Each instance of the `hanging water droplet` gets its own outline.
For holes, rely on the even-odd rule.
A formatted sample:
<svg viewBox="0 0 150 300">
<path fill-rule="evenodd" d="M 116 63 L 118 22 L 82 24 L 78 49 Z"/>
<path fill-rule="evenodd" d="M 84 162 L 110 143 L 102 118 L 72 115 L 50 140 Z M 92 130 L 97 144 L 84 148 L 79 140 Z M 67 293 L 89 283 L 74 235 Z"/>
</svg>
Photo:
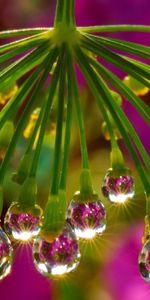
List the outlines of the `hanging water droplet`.
<svg viewBox="0 0 150 300">
<path fill-rule="evenodd" d="M 37 205 L 36 205 L 32 208 L 22 211 L 20 204 L 16 202 L 17 203 L 12 203 L 12 204 L 8 210 L 5 217 L 4 222 L 5 229 L 9 236 L 13 239 L 26 242 L 30 240 L 38 234 L 40 230 L 40 223 L 42 216 L 42 209 Z"/>
<path fill-rule="evenodd" d="M 100 201 L 90 202 L 83 202 L 81 203 L 77 202 L 73 199 L 70 204 L 68 210 L 67 217 L 70 223 L 74 228 L 76 236 L 79 238 L 90 239 L 94 238 L 97 234 L 101 234 L 105 230 L 106 226 L 106 213 L 103 205 Z"/>
<path fill-rule="evenodd" d="M 133 197 L 134 195 L 134 180 L 130 173 L 131 172 L 127 169 L 125 169 L 125 172 L 121 174 L 118 171 L 118 170 L 109 169 L 105 177 L 104 178 L 102 186 L 102 191 L 105 197 L 109 199 L 111 202 L 118 203 L 123 203 L 128 199 Z"/>
<path fill-rule="evenodd" d="M 39 235 L 34 239 L 33 248 L 33 253 L 34 263 L 37 270 L 41 273 L 46 276 L 52 276 L 50 275 L 56 276 L 63 275 L 63 274 L 71 272 L 73 270 L 78 266 L 80 258 L 80 254 L 77 240 L 75 234 L 73 230 L 69 224 L 66 224 L 62 233 L 55 239 L 51 242 L 46 241 L 43 237 Z"/>
<path fill-rule="evenodd" d="M 8 238 L 4 231 L 0 228 L 0 280 L 4 278 L 9 274 L 11 270 L 12 258 L 13 251 L 10 240 Z"/>
<path fill-rule="evenodd" d="M 140 273 L 142 277 L 146 282 L 150 283 L 150 238 L 144 245 L 139 256 L 138 261 Z"/>
</svg>

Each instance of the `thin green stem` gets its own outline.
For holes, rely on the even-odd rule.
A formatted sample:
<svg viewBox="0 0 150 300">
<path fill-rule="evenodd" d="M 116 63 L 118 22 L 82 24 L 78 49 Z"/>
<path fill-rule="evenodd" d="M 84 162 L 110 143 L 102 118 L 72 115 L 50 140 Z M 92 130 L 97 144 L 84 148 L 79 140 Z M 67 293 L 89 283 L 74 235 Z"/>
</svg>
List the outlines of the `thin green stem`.
<svg viewBox="0 0 150 300">
<path fill-rule="evenodd" d="M 150 47 L 141 45 L 139 44 L 132 43 L 117 39 L 103 37 L 99 37 L 91 35 L 87 35 L 88 37 L 92 37 L 92 39 L 96 41 L 100 46 L 102 45 L 108 47 L 110 47 L 114 49 L 121 50 L 124 52 L 130 53 L 143 58 L 150 59 Z"/>
<path fill-rule="evenodd" d="M 70 64 L 70 74 L 72 81 L 72 86 L 74 97 L 76 112 L 76 116 L 79 130 L 80 140 L 81 149 L 82 161 L 82 165 L 83 169 L 89 169 L 89 164 L 87 147 L 86 140 L 85 130 L 84 123 L 83 115 L 80 103 L 80 97 L 79 95 L 77 83 L 74 69 L 72 64 Z"/>
<path fill-rule="evenodd" d="M 112 115 L 113 119 L 114 118 L 123 137 L 127 147 L 131 154 L 136 166 L 146 191 L 147 195 L 149 195 L 150 193 L 150 184 L 144 169 L 135 150 L 129 137 L 127 132 L 127 128 L 129 131 L 133 130 L 132 126 L 128 120 L 126 118 L 120 107 L 118 106 L 116 111 L 116 106 L 112 98 L 112 96 L 108 88 L 104 83 L 101 78 L 98 77 L 98 75 L 89 64 L 88 61 L 79 48 L 77 49 L 76 50 L 76 56 L 80 67 L 82 72 L 83 72 L 86 79 L 97 101 L 97 103 L 100 109 L 101 109 L 101 102 L 102 100 Z M 138 148 L 141 149 L 137 143 L 137 136 L 135 132 L 133 138 L 133 139 Z M 144 157 L 145 155 L 145 151 L 143 148 L 142 151 L 141 156 L 144 152 Z M 99 94 L 100 94 L 102 98 L 99 98 Z M 147 157 L 146 155 L 147 159 L 150 159 Z"/>
<path fill-rule="evenodd" d="M 35 41 L 34 43 L 31 39 L 31 41 L 25 45 L 19 45 L 15 48 L 1 55 L 0 56 L 0 63 L 6 62 L 8 60 L 20 54 L 22 54 L 28 50 L 34 49 L 32 48 L 35 47 Z"/>
<path fill-rule="evenodd" d="M 141 142 L 137 134 L 132 125 L 127 118 L 124 113 L 118 105 L 117 113 L 118 111 L 120 115 L 120 116 L 126 127 L 126 128 L 130 134 L 138 150 L 139 149 L 140 149 L 140 153 L 147 169 L 149 172 L 150 166 L 150 161 L 149 156 L 146 151 Z M 103 67 L 102 65 L 102 69 L 100 64 L 96 64 L 96 69 L 103 77 Z"/>
<path fill-rule="evenodd" d="M 59 82 L 58 97 L 58 109 L 57 118 L 56 137 L 55 142 L 54 159 L 53 172 L 51 190 L 51 195 L 56 195 L 58 194 L 59 186 L 59 174 L 61 158 L 62 135 L 63 123 L 64 102 L 65 94 L 65 89 L 66 69 L 66 59 L 65 50 L 66 46 L 64 45 L 63 44 L 61 51 L 60 59 L 61 63 L 60 68 Z"/>
<path fill-rule="evenodd" d="M 82 168 L 80 178 L 80 193 L 82 196 L 82 201 L 86 201 L 89 197 L 89 195 L 93 195 L 94 192 L 92 183 L 91 174 L 89 167 L 88 153 L 87 149 L 86 136 L 85 132 L 84 121 L 81 107 L 80 102 L 80 97 L 79 95 L 75 72 L 72 60 L 70 60 L 69 67 L 70 80 L 72 81 L 72 91 L 73 97 L 75 104 L 76 114 L 79 131 L 80 138 L 80 142 L 82 161 Z"/>
<path fill-rule="evenodd" d="M 119 169 L 124 168 L 124 161 L 122 153 L 120 149 L 116 140 L 115 135 L 112 124 L 111 123 L 111 119 L 109 113 L 108 114 L 107 110 L 103 104 L 102 100 L 101 103 L 100 109 L 104 119 L 107 125 L 110 136 L 111 146 L 111 156 L 110 154 L 111 160 L 111 167 L 114 169 Z"/>
<path fill-rule="evenodd" d="M 34 36 L 29 37 L 19 40 L 9 43 L 5 44 L 1 46 L 0 47 L 0 53 L 4 53 L 5 52 L 13 49 L 19 46 L 27 46 L 25 45 L 29 44 L 33 46 L 37 46 L 41 45 L 41 43 L 47 40 L 48 42 L 50 33 L 49 31 L 47 32 L 48 31 L 44 32 L 43 32 Z"/>
<path fill-rule="evenodd" d="M 56 58 L 56 51 L 52 50 L 52 51 L 45 60 L 44 64 L 45 66 L 45 71 L 44 71 L 40 80 L 36 86 L 34 91 L 22 115 L 22 116 L 19 121 L 12 139 L 10 143 L 3 161 L 0 168 L 0 182 L 3 182 L 5 173 L 10 159 L 20 135 L 26 123 L 28 117 L 31 112 L 32 108 L 37 97 L 48 75 L 49 71 L 50 65 L 53 64 Z M 49 65 L 48 63 L 49 61 Z"/>
<path fill-rule="evenodd" d="M 19 107 L 22 103 L 33 87 L 35 83 L 39 77 L 39 75 L 41 72 L 44 66 L 42 63 L 33 73 L 25 82 L 21 88 L 20 86 L 20 88 L 14 97 L 12 97 L 2 110 L 0 113 L 0 127 L 2 127 L 7 119 L 10 117 L 14 117 L 14 116 L 18 110 Z"/>
<path fill-rule="evenodd" d="M 39 27 L 35 28 L 31 28 L 19 29 L 9 30 L 5 30 L 0 32 L 0 39 L 8 38 L 13 37 L 17 37 L 29 35 L 35 35 L 40 33 L 47 32 L 53 29 L 54 28 L 44 27 L 37 28 Z"/>
<path fill-rule="evenodd" d="M 118 105 L 117 110 L 117 112 L 119 112 L 121 118 L 125 125 L 128 132 L 130 132 L 130 136 L 131 136 L 138 150 L 139 149 L 140 149 L 141 155 L 147 169 L 148 171 L 150 168 L 150 161 L 149 156 L 142 144 L 135 130 L 130 122 L 120 107 Z M 96 66 L 96 71 L 101 74 L 102 77 L 103 75 L 103 66 L 100 65 L 102 64 L 97 63 Z M 91 70 L 91 67 L 89 67 L 89 70 Z M 82 53 L 81 51 L 81 55 L 82 57 Z M 112 96 L 111 94 L 111 98 L 112 100 Z M 114 100 L 113 103 L 111 104 L 114 104 Z M 93 68 L 92 71 L 93 73 Z M 106 106 L 106 101 L 105 104 Z M 88 64 L 89 66 L 89 63 Z"/>
<path fill-rule="evenodd" d="M 42 146 L 45 132 L 46 127 L 49 115 L 56 90 L 58 82 L 60 69 L 60 60 L 59 60 L 55 69 L 52 80 L 51 81 L 47 98 L 45 103 L 43 106 L 43 112 L 41 112 L 41 125 L 38 139 L 34 155 L 32 163 L 31 168 L 29 175 L 31 177 L 35 177 L 36 175 L 39 160 Z M 49 70 L 49 72 L 52 67 L 52 63 Z"/>
<path fill-rule="evenodd" d="M 26 73 L 31 70 L 37 65 L 42 62 L 49 51 L 49 48 L 47 43 L 42 44 L 40 47 L 33 51 L 29 54 L 26 55 L 22 58 L 18 60 L 14 63 L 12 64 L 1 72 L 0 73 L 0 81 L 1 79 L 0 88 L 2 89 L 9 83 L 13 81 L 13 82 L 22 76 Z"/>
<path fill-rule="evenodd" d="M 111 144 L 112 149 L 118 148 L 118 144 L 116 140 L 113 128 L 111 122 L 109 118 L 109 116 L 104 106 L 103 105 L 102 103 L 101 106 L 101 111 L 104 119 L 107 125 L 110 136 Z"/>
<path fill-rule="evenodd" d="M 80 30 L 87 33 L 110 32 L 150 32 L 150 26 L 142 25 L 129 25 L 124 24 L 120 25 L 111 25 L 97 26 L 79 27 L 77 28 Z"/>
<path fill-rule="evenodd" d="M 118 67 L 122 70 L 129 74 L 135 78 L 149 88 L 150 88 L 150 84 L 148 80 L 150 79 L 150 72 L 141 68 L 130 62 L 124 59 L 119 55 L 101 46 L 91 38 L 88 38 L 87 36 L 83 38 L 86 40 L 84 41 L 82 41 L 83 46 L 87 49 L 91 51 L 102 58 L 114 65 Z"/>
<path fill-rule="evenodd" d="M 129 61 L 130 61 L 141 68 L 144 68 L 142 69 L 150 71 L 150 66 L 147 64 L 137 60 L 130 57 L 128 57 L 124 55 L 122 55 L 123 58 Z"/>
<path fill-rule="evenodd" d="M 137 96 L 116 76 L 110 71 L 104 67 L 105 66 L 100 65 L 102 71 L 103 68 L 103 77 L 105 78 L 130 102 L 140 114 L 147 123 L 148 124 L 150 125 L 150 117 L 149 119 L 150 112 L 150 108 Z M 97 61 L 89 57 L 89 60 L 95 68 L 99 67 L 99 65 Z"/>
<path fill-rule="evenodd" d="M 67 113 L 66 120 L 65 135 L 63 159 L 62 169 L 61 173 L 60 184 L 59 188 L 62 190 L 66 190 L 67 172 L 68 168 L 68 164 L 70 148 L 71 135 L 72 121 L 72 102 L 73 98 L 72 87 L 72 83 L 70 80 L 70 74 L 68 69 L 68 89 L 67 106 Z M 68 65 L 69 63 L 69 58 L 68 60 Z"/>
</svg>

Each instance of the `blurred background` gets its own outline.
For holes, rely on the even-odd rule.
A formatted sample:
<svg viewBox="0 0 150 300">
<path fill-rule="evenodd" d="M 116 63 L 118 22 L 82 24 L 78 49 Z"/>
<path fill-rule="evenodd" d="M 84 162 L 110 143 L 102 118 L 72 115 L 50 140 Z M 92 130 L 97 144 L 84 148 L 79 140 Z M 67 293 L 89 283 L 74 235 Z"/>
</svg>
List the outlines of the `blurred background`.
<svg viewBox="0 0 150 300">
<path fill-rule="evenodd" d="M 79 73 L 79 82 L 83 108 L 84 109 L 88 148 L 94 186 L 107 209 L 107 229 L 103 236 L 91 243 L 80 243 L 82 255 L 81 263 L 77 270 L 63 279 L 52 281 L 42 277 L 35 269 L 32 262 L 30 246 L 19 245 L 15 245 L 15 252 L 14 265 L 11 274 L 0 283 L 0 299 L 5 300 L 11 299 L 22 300 L 28 299 L 29 300 L 102 300 L 148 300 L 150 293 L 150 286 L 141 279 L 139 274 L 137 261 L 139 252 L 141 248 L 141 240 L 143 229 L 145 210 L 145 198 L 143 188 L 133 164 L 124 145 L 120 141 L 120 145 L 124 152 L 127 164 L 133 171 L 136 181 L 136 194 L 134 198 L 125 205 L 120 207 L 110 205 L 102 196 L 100 191 L 101 181 L 110 165 L 109 157 L 110 149 L 110 145 L 103 135 L 101 130 L 102 120 L 101 116 L 89 90 L 81 75 Z M 76 21 L 79 26 L 113 24 L 141 24 L 150 25 L 150 0 L 76 0 Z M 45 26 L 52 26 L 53 22 L 56 1 L 52 0 L 0 0 L 0 30 L 19 28 Z M 44 206 L 48 193 L 49 183 L 49 168 L 53 151 L 53 143 L 54 139 L 52 133 L 46 135 L 42 152 L 38 174 L 39 189 L 38 194 L 39 203 Z M 80 162 L 81 164 L 78 134 L 74 128 L 71 152 L 68 181 L 68 201 L 79 187 Z M 14 171 L 18 160 L 22 155 L 25 144 L 25 139 L 20 139 L 15 153 L 11 161 L 10 168 L 5 181 L 5 196 L 6 204 L 4 208 L 4 213 L 9 205 L 17 196 L 18 189 L 16 184 L 12 180 L 11 172 Z M 124 98 L 123 108 L 136 129 L 146 149 L 150 154 L 150 140 L 149 138 L 150 130 Z M 122 39 L 126 39 L 147 45 L 150 45 L 150 34 L 126 33 L 120 33 L 114 35 Z M 149 103 L 150 93 L 142 98 L 147 103 Z M 124 74 L 119 73 L 119 77 L 123 78 Z"/>
</svg>

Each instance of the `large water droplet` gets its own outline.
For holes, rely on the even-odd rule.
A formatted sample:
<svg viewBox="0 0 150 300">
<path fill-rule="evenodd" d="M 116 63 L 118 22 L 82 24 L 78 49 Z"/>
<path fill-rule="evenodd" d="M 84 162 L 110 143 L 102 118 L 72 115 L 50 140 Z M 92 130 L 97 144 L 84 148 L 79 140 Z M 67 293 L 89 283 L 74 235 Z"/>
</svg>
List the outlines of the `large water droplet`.
<svg viewBox="0 0 150 300">
<path fill-rule="evenodd" d="M 144 245 L 139 256 L 138 260 L 140 273 L 142 277 L 146 282 L 150 283 L 150 238 Z"/>
<path fill-rule="evenodd" d="M 100 234 L 105 230 L 106 226 L 106 213 L 103 205 L 100 201 L 90 202 L 81 203 L 77 202 L 74 200 L 72 200 L 69 206 L 68 211 L 67 217 L 70 223 L 74 228 L 76 236 L 79 238 L 90 239 L 94 238 L 97 234 Z"/>
<path fill-rule="evenodd" d="M 132 176 L 126 171 L 125 174 L 119 174 L 112 169 L 109 169 L 105 177 L 104 178 L 102 186 L 102 191 L 105 197 L 108 198 L 111 202 L 116 203 L 123 203 L 128 199 L 133 197 L 134 195 L 134 180 Z"/>
<path fill-rule="evenodd" d="M 11 243 L 7 236 L 1 228 L 0 229 L 0 280 L 4 278 L 10 273 L 11 269 L 12 259 L 13 249 L 11 245 Z"/>
<path fill-rule="evenodd" d="M 40 223 L 42 216 L 42 209 L 37 205 L 34 206 L 34 207 L 27 210 L 23 211 L 22 210 L 19 203 L 16 202 L 11 205 L 7 212 L 5 217 L 4 222 L 5 229 L 9 236 L 13 239 L 21 241 L 26 242 L 30 240 L 38 234 L 40 230 Z"/>
<path fill-rule="evenodd" d="M 78 266 L 80 258 L 80 254 L 77 240 L 75 234 L 73 230 L 69 224 L 66 224 L 62 233 L 55 239 L 51 242 L 46 241 L 43 237 L 39 235 L 34 239 L 33 248 L 33 253 L 34 263 L 37 270 L 41 273 L 46 276 L 59 276 L 70 272 L 76 268 Z"/>
</svg>

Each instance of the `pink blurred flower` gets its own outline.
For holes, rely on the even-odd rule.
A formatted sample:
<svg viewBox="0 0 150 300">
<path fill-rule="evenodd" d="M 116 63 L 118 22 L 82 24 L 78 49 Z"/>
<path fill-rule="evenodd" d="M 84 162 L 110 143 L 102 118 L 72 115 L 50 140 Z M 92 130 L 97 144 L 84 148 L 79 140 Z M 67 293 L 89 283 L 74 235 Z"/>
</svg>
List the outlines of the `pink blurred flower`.
<svg viewBox="0 0 150 300">
<path fill-rule="evenodd" d="M 33 264 L 31 250 L 31 245 L 21 245 L 17 247 L 15 252 L 15 256 L 11 274 L 4 279 L 4 280 L 0 282 L 0 299 L 5 300 L 11 299 L 12 300 L 34 300 L 32 299 L 41 300 L 52 300 L 52 286 L 51 281 L 39 274 L 36 270 Z"/>
<path fill-rule="evenodd" d="M 118 241 L 118 249 L 107 263 L 104 273 L 104 277 L 107 278 L 107 287 L 114 300 L 149 300 L 150 286 L 145 282 L 143 280 L 140 276 L 138 268 L 138 256 L 141 249 L 141 238 L 143 233 L 143 229 L 141 225 L 137 225 L 132 229 L 128 229 L 128 231 L 122 236 L 121 241 Z"/>
</svg>

